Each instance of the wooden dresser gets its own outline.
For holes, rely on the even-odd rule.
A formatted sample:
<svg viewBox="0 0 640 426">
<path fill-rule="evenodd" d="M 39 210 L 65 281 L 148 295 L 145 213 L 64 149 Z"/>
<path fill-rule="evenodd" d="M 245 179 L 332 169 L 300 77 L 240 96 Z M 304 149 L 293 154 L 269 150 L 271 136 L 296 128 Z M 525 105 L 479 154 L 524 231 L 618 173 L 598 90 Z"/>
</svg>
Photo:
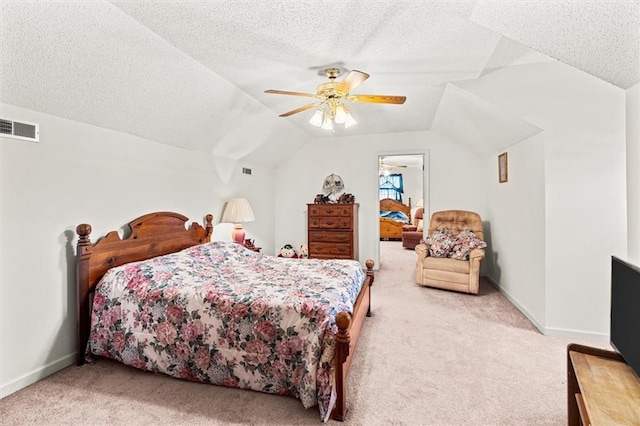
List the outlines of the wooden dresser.
<svg viewBox="0 0 640 426">
<path fill-rule="evenodd" d="M 358 260 L 358 204 L 308 204 L 308 246 L 310 258 L 337 259 L 353 259 Z"/>
</svg>

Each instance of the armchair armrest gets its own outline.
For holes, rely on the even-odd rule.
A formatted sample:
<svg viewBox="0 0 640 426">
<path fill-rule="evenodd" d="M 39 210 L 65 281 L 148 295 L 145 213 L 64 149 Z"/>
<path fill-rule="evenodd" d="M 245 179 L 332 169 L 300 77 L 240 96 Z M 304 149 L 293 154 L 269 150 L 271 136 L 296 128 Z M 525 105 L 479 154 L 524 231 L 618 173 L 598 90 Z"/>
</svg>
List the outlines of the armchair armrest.
<svg viewBox="0 0 640 426">
<path fill-rule="evenodd" d="M 418 257 L 418 262 L 422 262 L 425 258 L 429 256 L 429 251 L 427 245 L 423 243 L 416 245 L 415 249 L 414 249 Z"/>
<path fill-rule="evenodd" d="M 417 226 L 413 225 L 403 225 L 402 228 L 403 232 L 413 231 L 417 231 Z"/>
<path fill-rule="evenodd" d="M 470 254 L 469 252 L 469 257 L 470 261 L 474 261 L 474 260 L 478 261 L 482 260 L 485 256 L 485 250 L 483 249 L 476 249 L 478 248 L 471 250 Z"/>
</svg>

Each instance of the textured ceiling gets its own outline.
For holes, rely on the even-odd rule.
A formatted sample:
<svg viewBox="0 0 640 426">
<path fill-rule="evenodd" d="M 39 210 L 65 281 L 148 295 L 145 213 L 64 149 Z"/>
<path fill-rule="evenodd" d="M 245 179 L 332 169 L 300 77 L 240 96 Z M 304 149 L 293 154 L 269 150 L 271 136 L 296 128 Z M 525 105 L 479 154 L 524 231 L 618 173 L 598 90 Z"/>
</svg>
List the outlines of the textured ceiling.
<svg viewBox="0 0 640 426">
<path fill-rule="evenodd" d="M 155 141 L 223 156 L 274 165 L 287 153 L 317 137 L 326 137 L 328 132 L 308 125 L 312 110 L 284 119 L 277 115 L 308 103 L 308 98 L 264 94 L 265 89 L 314 92 L 317 85 L 326 81 L 321 71 L 329 65 L 364 71 L 372 75 L 355 93 L 407 95 L 405 105 L 353 104 L 351 109 L 359 125 L 346 129 L 337 128 L 334 135 L 371 134 L 434 130 L 465 143 L 464 128 L 474 127 L 474 141 L 487 140 L 504 133 L 499 149 L 531 135 L 532 127 L 484 102 L 451 87 L 456 81 L 476 79 L 501 67 L 559 60 L 626 90 L 640 81 L 640 6 L 637 0 L 594 2 L 486 1 L 388 1 L 382 2 L 258 1 L 214 2 L 114 1 L 2 2 L 0 12 L 2 63 L 1 102 L 144 137 Z M 480 125 L 460 125 L 458 119 L 491 118 Z M 476 152 L 486 152 L 496 147 L 478 146 Z"/>
</svg>

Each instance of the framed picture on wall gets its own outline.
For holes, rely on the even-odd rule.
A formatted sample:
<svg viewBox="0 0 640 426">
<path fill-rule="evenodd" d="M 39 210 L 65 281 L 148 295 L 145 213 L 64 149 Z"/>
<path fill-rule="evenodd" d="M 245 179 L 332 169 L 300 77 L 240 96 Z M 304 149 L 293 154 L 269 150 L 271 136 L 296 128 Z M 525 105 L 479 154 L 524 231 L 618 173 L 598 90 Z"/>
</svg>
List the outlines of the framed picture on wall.
<svg viewBox="0 0 640 426">
<path fill-rule="evenodd" d="M 498 156 L 499 181 L 499 183 L 504 183 L 508 181 L 508 172 L 507 153 L 505 152 Z"/>
</svg>

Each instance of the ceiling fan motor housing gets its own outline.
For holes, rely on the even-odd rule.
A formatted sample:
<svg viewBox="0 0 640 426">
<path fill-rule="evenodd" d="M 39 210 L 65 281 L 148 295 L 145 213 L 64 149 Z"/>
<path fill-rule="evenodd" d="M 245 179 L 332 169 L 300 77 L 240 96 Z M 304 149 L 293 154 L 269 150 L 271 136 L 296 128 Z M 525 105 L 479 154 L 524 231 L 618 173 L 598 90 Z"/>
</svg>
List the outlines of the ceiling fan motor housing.
<svg viewBox="0 0 640 426">
<path fill-rule="evenodd" d="M 343 83 L 337 82 L 329 82 L 321 84 L 317 87 L 317 92 L 316 97 L 324 100 L 332 98 L 343 98 L 349 94 L 348 89 Z"/>
<path fill-rule="evenodd" d="M 335 80 L 338 76 L 340 74 L 340 70 L 337 68 L 333 67 L 331 68 L 327 68 L 325 71 L 325 75 L 331 80 Z"/>
</svg>

